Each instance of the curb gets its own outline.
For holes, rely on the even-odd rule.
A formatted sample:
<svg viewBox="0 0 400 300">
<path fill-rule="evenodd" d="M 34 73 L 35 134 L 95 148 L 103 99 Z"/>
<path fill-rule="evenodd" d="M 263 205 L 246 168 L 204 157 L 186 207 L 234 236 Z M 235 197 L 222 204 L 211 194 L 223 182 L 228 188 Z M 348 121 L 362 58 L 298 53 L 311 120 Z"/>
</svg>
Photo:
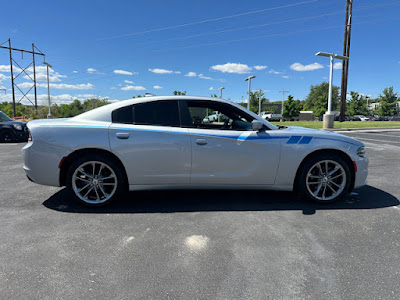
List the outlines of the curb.
<svg viewBox="0 0 400 300">
<path fill-rule="evenodd" d="M 339 132 L 344 131 L 362 131 L 375 130 L 373 131 L 382 130 L 386 130 L 384 131 L 391 130 L 400 130 L 400 127 L 367 127 L 363 128 L 341 128 L 325 129 L 323 130 Z"/>
</svg>

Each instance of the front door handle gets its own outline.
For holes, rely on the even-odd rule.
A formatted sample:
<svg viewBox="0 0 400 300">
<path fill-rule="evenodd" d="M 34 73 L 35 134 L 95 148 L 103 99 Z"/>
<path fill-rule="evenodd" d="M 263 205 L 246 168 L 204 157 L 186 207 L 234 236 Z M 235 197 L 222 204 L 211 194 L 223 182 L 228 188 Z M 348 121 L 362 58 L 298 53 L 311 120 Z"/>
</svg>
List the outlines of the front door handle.
<svg viewBox="0 0 400 300">
<path fill-rule="evenodd" d="M 208 142 L 204 139 L 196 139 L 196 144 L 201 145 L 206 145 L 207 143 Z"/>
<path fill-rule="evenodd" d="M 130 133 L 126 132 L 117 132 L 116 135 L 118 139 L 128 139 L 130 137 Z"/>
</svg>

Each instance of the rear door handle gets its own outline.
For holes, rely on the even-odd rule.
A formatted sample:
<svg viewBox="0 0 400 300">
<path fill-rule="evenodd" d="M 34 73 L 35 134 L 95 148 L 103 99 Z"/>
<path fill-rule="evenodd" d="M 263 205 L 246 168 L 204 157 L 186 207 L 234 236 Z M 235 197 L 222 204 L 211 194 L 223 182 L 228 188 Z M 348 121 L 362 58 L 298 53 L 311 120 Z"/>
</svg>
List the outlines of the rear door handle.
<svg viewBox="0 0 400 300">
<path fill-rule="evenodd" d="M 206 145 L 207 143 L 208 142 L 204 139 L 196 139 L 196 144 L 201 145 Z"/>
<path fill-rule="evenodd" d="M 130 133 L 126 132 L 117 132 L 116 135 L 118 139 L 128 139 L 130 137 Z"/>
</svg>

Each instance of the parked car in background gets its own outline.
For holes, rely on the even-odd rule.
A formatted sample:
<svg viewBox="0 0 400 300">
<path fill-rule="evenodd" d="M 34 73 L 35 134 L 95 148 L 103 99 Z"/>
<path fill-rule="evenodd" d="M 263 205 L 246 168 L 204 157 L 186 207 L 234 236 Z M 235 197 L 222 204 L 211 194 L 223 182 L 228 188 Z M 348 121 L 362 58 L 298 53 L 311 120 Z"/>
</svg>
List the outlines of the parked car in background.
<svg viewBox="0 0 400 300">
<path fill-rule="evenodd" d="M 17 121 L 26 122 L 27 120 L 27 118 L 23 116 L 15 116 L 17 117 L 13 117 L 12 120 Z"/>
<path fill-rule="evenodd" d="M 395 115 L 391 117 L 389 121 L 400 121 L 400 115 Z"/>
<path fill-rule="evenodd" d="M 276 114 L 272 112 L 267 112 L 263 111 L 265 112 L 261 112 L 261 117 L 266 120 L 269 121 L 280 121 L 282 118 L 282 114 Z"/>
<path fill-rule="evenodd" d="M 369 118 L 364 116 L 365 115 L 354 115 L 355 118 L 359 118 L 361 122 L 362 121 L 369 121 Z"/>
<path fill-rule="evenodd" d="M 132 99 L 118 102 L 95 109 L 69 119 L 35 120 L 28 123 L 32 138 L 23 149 L 24 169 L 29 179 L 39 184 L 54 186 L 66 186 L 80 203 L 92 206 L 100 206 L 118 198 L 125 190 L 180 189 L 246 189 L 296 191 L 304 198 L 326 203 L 341 199 L 353 189 L 365 185 L 368 172 L 368 160 L 365 156 L 365 147 L 363 143 L 351 137 L 328 131 L 298 127 L 277 126 L 235 103 L 221 99 L 184 96 L 159 96 Z M 225 122 L 204 122 L 204 118 L 212 111 L 217 111 L 227 117 Z"/>
<path fill-rule="evenodd" d="M 0 142 L 26 142 L 28 139 L 29 133 L 25 122 L 14 121 L 3 112 L 0 111 Z"/>
</svg>

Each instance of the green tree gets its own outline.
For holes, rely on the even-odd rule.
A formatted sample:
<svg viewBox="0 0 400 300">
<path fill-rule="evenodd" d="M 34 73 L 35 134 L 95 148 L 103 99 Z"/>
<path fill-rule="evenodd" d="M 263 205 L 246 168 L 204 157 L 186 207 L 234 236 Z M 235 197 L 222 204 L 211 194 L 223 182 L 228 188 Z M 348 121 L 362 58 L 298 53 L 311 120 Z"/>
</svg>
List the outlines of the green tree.
<svg viewBox="0 0 400 300">
<path fill-rule="evenodd" d="M 367 104 L 365 97 L 356 92 L 352 91 L 349 93 L 351 94 L 351 98 L 347 103 L 347 114 L 352 115 L 369 115 L 368 111 Z"/>
<path fill-rule="evenodd" d="M 393 88 L 394 87 L 388 87 L 383 90 L 382 95 L 379 95 L 378 99 L 379 103 L 379 108 L 378 106 L 377 111 L 378 115 L 383 116 L 391 116 L 397 113 L 396 108 L 396 104 L 398 100 L 397 93 L 394 93 Z"/>
<path fill-rule="evenodd" d="M 218 96 L 214 93 L 215 94 L 211 94 L 211 97 L 218 98 Z"/>
<path fill-rule="evenodd" d="M 179 91 L 174 91 L 173 94 L 176 95 L 186 95 L 186 91 L 183 92 Z"/>
<path fill-rule="evenodd" d="M 328 82 L 323 82 L 318 85 L 311 85 L 309 94 L 308 95 L 304 102 L 304 109 L 307 110 L 313 111 L 314 116 L 322 116 L 326 112 L 327 108 L 328 96 L 329 86 Z M 332 110 L 336 110 L 338 106 L 339 100 L 339 87 L 333 85 L 332 90 Z"/>
<path fill-rule="evenodd" d="M 286 118 L 291 119 L 291 118 L 299 116 L 300 108 L 298 102 L 296 102 L 300 100 L 295 101 L 292 95 L 289 95 L 287 101 L 284 101 L 284 110 L 283 117 Z"/>
<path fill-rule="evenodd" d="M 258 113 L 259 107 L 259 102 L 261 99 L 261 108 L 264 103 L 268 103 L 269 101 L 269 100 L 265 98 L 264 93 L 262 90 L 257 90 L 259 91 L 251 92 L 250 93 L 250 110 L 255 113 Z M 246 106 L 247 108 L 247 103 Z"/>
</svg>

